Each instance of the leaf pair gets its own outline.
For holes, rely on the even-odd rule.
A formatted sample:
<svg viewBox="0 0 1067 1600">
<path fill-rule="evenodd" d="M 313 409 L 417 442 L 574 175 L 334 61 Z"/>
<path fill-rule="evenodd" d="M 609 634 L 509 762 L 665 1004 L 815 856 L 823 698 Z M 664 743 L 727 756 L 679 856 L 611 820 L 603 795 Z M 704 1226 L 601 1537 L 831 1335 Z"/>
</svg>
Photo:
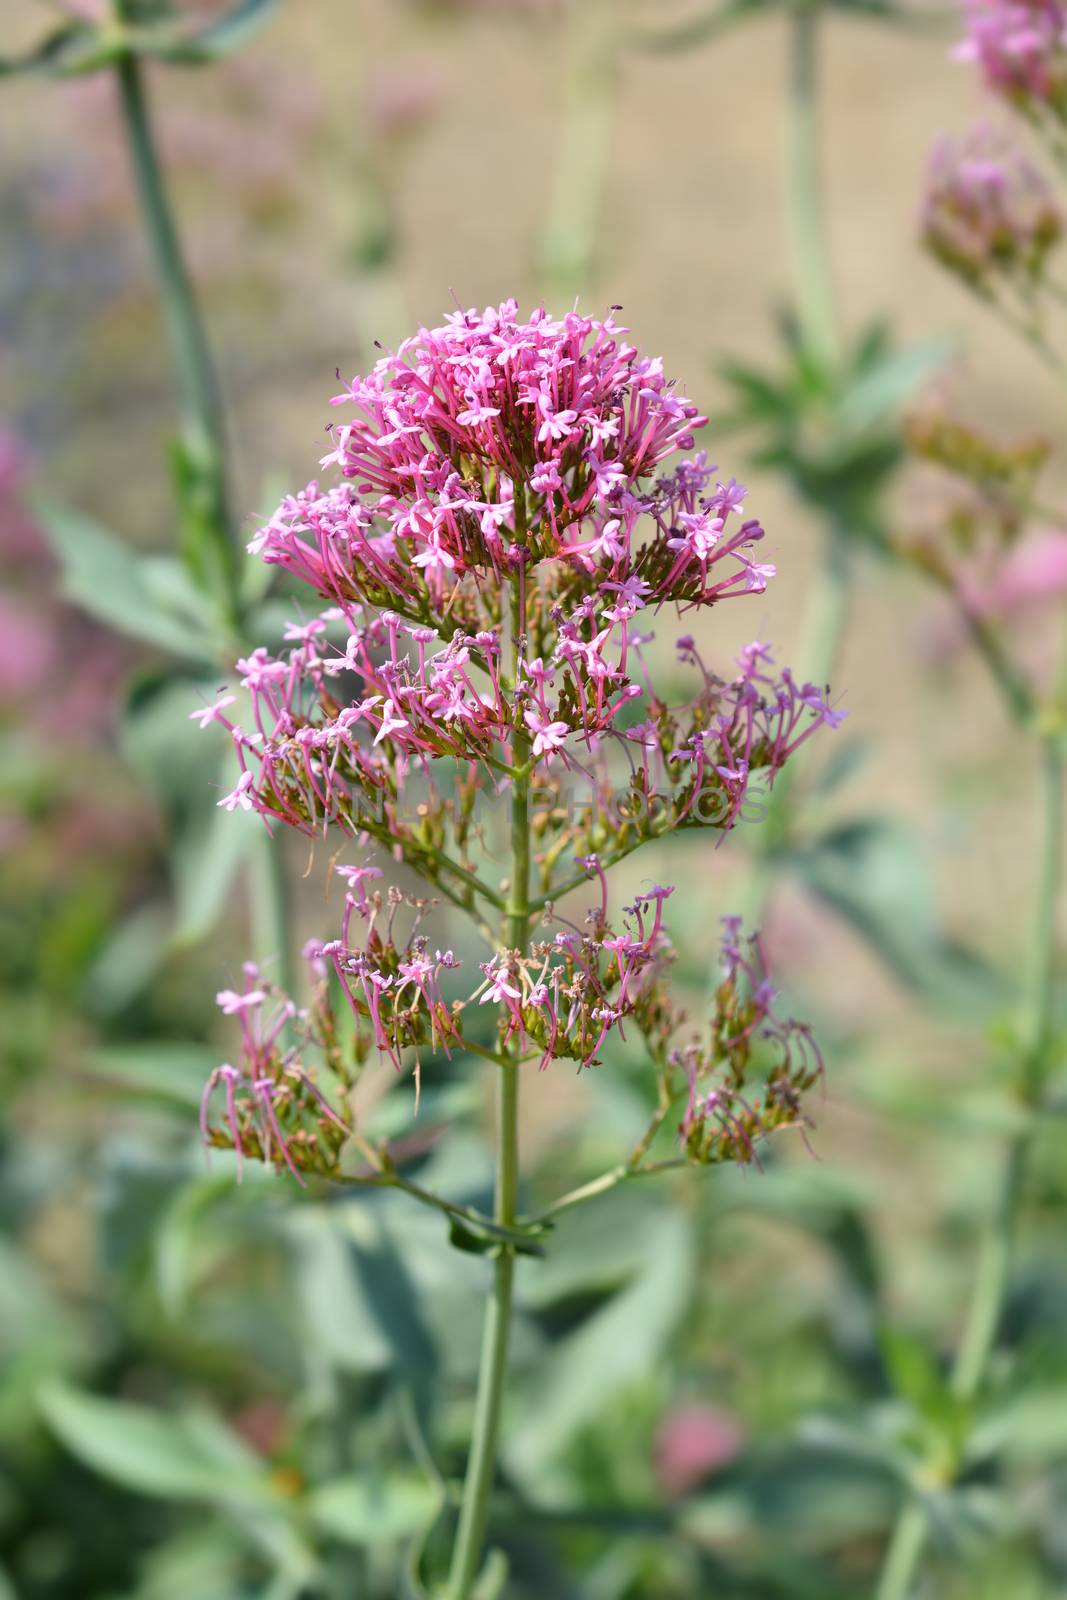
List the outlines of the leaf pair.
<svg viewBox="0 0 1067 1600">
<path fill-rule="evenodd" d="M 267 21 L 276 8 L 279 0 L 238 0 L 228 11 L 210 23 L 190 26 L 172 7 L 129 6 L 129 21 L 98 23 L 78 18 L 61 24 L 21 56 L 0 57 L 0 77 L 39 77 L 59 79 L 81 76 L 118 65 L 127 58 L 139 56 L 178 66 L 204 66 L 235 52 Z"/>
</svg>

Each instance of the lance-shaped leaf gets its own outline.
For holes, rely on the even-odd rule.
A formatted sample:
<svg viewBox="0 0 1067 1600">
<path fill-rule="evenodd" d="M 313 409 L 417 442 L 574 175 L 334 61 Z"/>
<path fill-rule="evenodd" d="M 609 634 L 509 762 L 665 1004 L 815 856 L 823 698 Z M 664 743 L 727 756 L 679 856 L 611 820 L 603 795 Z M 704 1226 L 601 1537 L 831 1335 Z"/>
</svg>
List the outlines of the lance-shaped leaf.
<svg viewBox="0 0 1067 1600">
<path fill-rule="evenodd" d="M 412 1538 L 436 1517 L 441 1507 L 441 1492 L 424 1478 L 412 1472 L 368 1472 L 350 1474 L 329 1482 L 314 1490 L 309 1497 L 308 1508 L 312 1519 L 322 1531 L 343 1543 L 365 1548 Z"/>
<path fill-rule="evenodd" d="M 0 56 L 0 79 L 7 77 L 34 77 L 59 78 L 82 75 L 115 63 L 121 57 L 121 46 L 117 37 L 84 20 L 74 19 L 48 32 L 37 45 L 19 56 Z"/>
<path fill-rule="evenodd" d="M 173 65 L 188 66 L 206 65 L 223 58 L 240 48 L 264 26 L 278 9 L 279 0 L 237 0 L 236 4 L 214 20 L 198 28 L 177 30 L 168 28 L 159 28 L 137 32 L 132 36 L 134 47 L 140 52 Z"/>
<path fill-rule="evenodd" d="M 939 922 L 930 873 L 910 829 L 888 818 L 871 817 L 843 824 L 783 858 L 809 889 L 850 923 L 901 981 L 933 1003 L 954 1010 L 986 1016 L 1006 999 L 1005 978 L 978 955 L 947 935 Z"/>
<path fill-rule="evenodd" d="M 65 597 L 97 620 L 130 637 L 197 662 L 213 662 L 216 652 L 213 641 L 201 624 L 193 621 L 172 595 L 170 602 L 164 593 L 160 557 L 140 557 L 87 515 L 35 498 L 32 507 L 62 568 L 62 590 Z"/>
<path fill-rule="evenodd" d="M 193 1412 L 169 1413 L 123 1401 L 100 1397 L 56 1380 L 43 1386 L 38 1397 L 42 1414 L 56 1437 L 85 1465 L 114 1482 L 142 1494 L 173 1500 L 216 1500 L 232 1504 L 275 1504 L 277 1497 L 264 1464 L 221 1421 L 207 1413 Z"/>
<path fill-rule="evenodd" d="M 630 1283 L 554 1348 L 545 1366 L 532 1375 L 524 1419 L 504 1449 L 508 1466 L 523 1483 L 534 1483 L 582 1428 L 593 1421 L 611 1397 L 654 1367 L 690 1300 L 693 1260 L 692 1226 L 683 1215 L 665 1210 L 642 1268 Z"/>
</svg>

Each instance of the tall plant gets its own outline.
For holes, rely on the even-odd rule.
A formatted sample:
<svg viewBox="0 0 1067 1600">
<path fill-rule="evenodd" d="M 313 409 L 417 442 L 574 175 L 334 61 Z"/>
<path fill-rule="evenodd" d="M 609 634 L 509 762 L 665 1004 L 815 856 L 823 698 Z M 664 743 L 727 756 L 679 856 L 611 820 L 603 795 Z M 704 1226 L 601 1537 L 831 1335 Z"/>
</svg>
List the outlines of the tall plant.
<svg viewBox="0 0 1067 1600">
<path fill-rule="evenodd" d="M 760 1140 L 779 1128 L 804 1128 L 804 1100 L 822 1066 L 808 1028 L 779 1014 L 756 939 L 726 918 L 722 973 L 710 1016 L 691 1032 L 667 992 L 666 886 L 644 887 L 619 916 L 610 914 L 608 870 L 646 844 L 680 830 L 732 828 L 755 781 L 772 781 L 817 727 L 838 722 L 821 687 L 774 672 L 766 646 L 751 645 L 727 680 L 710 671 L 692 634 L 677 641 L 695 688 L 689 704 L 670 707 L 649 678 L 644 620 L 666 606 L 686 615 L 762 589 L 775 569 L 756 558 L 763 528 L 743 516 L 744 488 L 715 478 L 703 455 L 663 468 L 705 420 L 612 320 L 536 311 L 526 320 L 511 302 L 421 330 L 336 398 L 347 411 L 323 465 L 340 468 L 341 483 L 289 495 L 251 543 L 260 558 L 308 584 L 327 609 L 289 630 L 291 648 L 276 658 L 260 647 L 238 664 L 247 703 L 235 722 L 227 694 L 202 714 L 228 731 L 241 773 L 223 804 L 318 838 L 333 829 L 358 850 L 375 841 L 426 885 L 427 894 L 375 887 L 382 870 L 365 859 L 336 868 L 347 885 L 340 937 L 308 945 L 313 1001 L 303 1010 L 250 964 L 243 989 L 218 996 L 241 1021 L 241 1055 L 211 1076 L 202 1118 L 206 1141 L 306 1178 L 398 1188 L 448 1214 L 453 1242 L 493 1258 L 470 1454 L 447 1587 L 449 1600 L 471 1596 L 483 1559 L 504 1389 L 516 1253 L 544 1250 L 553 1215 L 666 1166 L 755 1161 Z M 492 1065 L 496 1081 L 496 1197 L 492 1216 L 423 1189 L 361 1128 L 350 1099 L 362 1066 L 373 1053 L 414 1076 L 416 1106 L 422 1064 L 472 1054 Z M 519 1182 L 520 1089 L 531 1069 L 563 1062 L 600 1070 L 628 1029 L 641 1036 L 658 1083 L 657 1108 L 637 1145 L 616 1167 L 532 1217 L 522 1215 Z M 488 948 L 473 988 L 460 977 L 462 961 L 423 931 L 439 896 L 467 916 Z M 559 903 L 588 883 L 595 903 L 575 919 Z M 657 1156 L 656 1136 L 674 1114 L 680 1149 Z M 494 801 L 504 802 L 503 877 L 495 862 Z"/>
<path fill-rule="evenodd" d="M 1021 981 L 1018 1020 L 1011 1047 L 1013 1117 L 998 1158 L 995 1186 L 977 1253 L 973 1281 L 928 1462 L 918 1461 L 886 1552 L 878 1590 L 879 1600 L 905 1600 L 913 1593 L 940 1499 L 957 1491 L 973 1463 L 1011 1286 L 1019 1220 L 1042 1118 L 1047 1114 L 1059 1055 L 1058 940 L 1065 860 L 1064 765 L 1067 754 L 1067 635 L 1058 669 L 1043 679 L 1025 664 L 976 580 L 976 562 L 982 562 L 999 582 L 1041 510 L 1035 482 L 1048 450 L 1039 440 L 999 446 L 945 414 L 917 415 L 910 430 L 917 454 L 954 474 L 966 489 L 939 539 L 912 540 L 903 553 L 953 601 L 969 637 L 993 677 L 1005 714 L 1027 743 L 1038 792 L 1036 876 L 1028 961 Z M 933 151 L 923 214 L 923 239 L 933 255 L 1046 365 L 1062 377 L 1066 365 L 1054 331 L 1060 292 L 1052 270 L 1064 216 L 1040 165 L 985 124 L 958 144 L 942 138 Z M 1024 118 L 1062 174 L 1067 118 L 1067 13 L 1053 0 L 1033 5 L 977 0 L 967 7 L 967 36 L 957 55 L 979 64 L 987 87 Z"/>
</svg>

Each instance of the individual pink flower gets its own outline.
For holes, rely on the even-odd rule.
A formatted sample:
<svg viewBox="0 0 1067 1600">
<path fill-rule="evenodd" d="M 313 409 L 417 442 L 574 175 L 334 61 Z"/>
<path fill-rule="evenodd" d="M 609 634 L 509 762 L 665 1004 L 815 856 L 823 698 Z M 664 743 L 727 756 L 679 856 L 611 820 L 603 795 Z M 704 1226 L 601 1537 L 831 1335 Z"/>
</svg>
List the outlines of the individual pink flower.
<svg viewBox="0 0 1067 1600">
<path fill-rule="evenodd" d="M 729 1411 L 692 1402 L 677 1406 L 664 1416 L 656 1433 L 654 1453 L 656 1477 L 664 1494 L 671 1499 L 677 1499 L 695 1490 L 709 1477 L 733 1463 L 744 1448 L 746 1436 L 744 1427 L 739 1418 Z"/>
</svg>

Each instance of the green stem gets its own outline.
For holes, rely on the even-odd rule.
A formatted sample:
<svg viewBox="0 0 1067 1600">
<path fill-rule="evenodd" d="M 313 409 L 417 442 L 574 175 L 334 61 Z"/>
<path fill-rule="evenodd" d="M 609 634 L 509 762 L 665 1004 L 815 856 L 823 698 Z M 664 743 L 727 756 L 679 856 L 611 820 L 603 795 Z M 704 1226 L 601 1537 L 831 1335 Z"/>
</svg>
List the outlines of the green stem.
<svg viewBox="0 0 1067 1600">
<path fill-rule="evenodd" d="M 589 292 L 614 123 L 618 73 L 617 18 L 611 0 L 569 0 L 565 26 L 563 89 L 564 100 L 549 207 L 540 248 L 540 268 L 551 290 L 564 299 Z"/>
<path fill-rule="evenodd" d="M 141 67 L 134 54 L 122 55 L 115 70 L 137 194 L 155 266 L 165 325 L 180 393 L 184 442 L 203 500 L 196 510 L 209 532 L 206 552 L 213 568 L 203 574 L 218 604 L 220 616 L 236 636 L 241 622 L 238 595 L 239 553 L 229 509 L 225 459 L 225 430 L 222 404 L 204 326 L 184 258 L 161 167 Z M 287 990 L 293 993 L 284 862 L 266 833 L 253 847 L 249 870 L 253 923 L 258 956 L 280 963 L 274 973 Z M 121 29 L 126 20 L 127 0 L 111 0 L 115 24 Z"/>
<path fill-rule="evenodd" d="M 373 1172 L 331 1175 L 330 1182 L 352 1187 L 386 1189 L 396 1189 L 429 1208 L 436 1210 L 447 1217 L 467 1224 L 477 1233 L 483 1233 L 515 1244 L 528 1242 L 537 1236 L 539 1222 L 525 1224 L 520 1228 L 510 1228 L 487 1216 L 474 1207 L 451 1201 L 403 1177 L 393 1169 Z"/>
<path fill-rule="evenodd" d="M 220 571 L 215 575 L 232 621 L 236 611 L 237 551 L 229 512 L 226 482 L 223 410 L 207 339 L 189 274 L 186 268 L 156 146 L 141 67 L 134 54 L 122 55 L 115 70 L 137 193 L 156 268 L 166 329 L 182 398 L 183 432 L 187 451 L 208 497 L 205 513 L 210 519 Z M 120 27 L 125 20 L 125 0 L 113 0 L 113 12 Z"/>
<path fill-rule="evenodd" d="M 806 602 L 797 654 L 801 677 L 823 688 L 831 681 L 840 651 L 847 618 L 851 576 L 851 566 L 845 532 L 832 524 L 825 533 L 822 560 Z M 798 752 L 777 775 L 766 801 L 763 819 L 752 832 L 753 852 L 741 912 L 747 925 L 757 927 L 763 922 L 776 870 L 776 861 L 790 838 L 794 788 L 806 751 Z"/>
<path fill-rule="evenodd" d="M 819 10 L 815 0 L 796 0 L 791 15 L 791 51 L 788 210 L 799 315 L 808 346 L 826 369 L 833 369 L 838 355 L 838 330 L 822 200 L 818 90 L 818 40 Z"/>
<path fill-rule="evenodd" d="M 493 1282 L 486 1312 L 471 1445 L 449 1578 L 448 1600 L 468 1600 L 482 1561 L 495 1468 L 501 1409 L 507 1363 L 515 1257 L 512 1245 L 502 1242 L 495 1257 Z M 525 636 L 525 573 L 520 567 L 511 580 L 511 626 L 516 713 L 510 739 L 513 778 L 511 805 L 511 873 L 505 920 L 509 949 L 522 957 L 527 952 L 530 920 L 530 836 L 529 775 L 530 743 L 519 712 L 518 680 Z M 517 1217 L 519 1160 L 518 1156 L 519 1040 L 515 1038 L 512 1061 L 498 1068 L 497 1097 L 497 1163 L 494 1219 L 501 1228 L 513 1229 Z M 521 484 L 515 484 L 515 532 L 518 545 L 526 542 L 525 494 Z"/>
<path fill-rule="evenodd" d="M 832 523 L 825 533 L 820 565 L 807 601 L 796 656 L 803 681 L 813 682 L 821 690 L 828 687 L 834 674 L 841 647 L 847 617 L 851 572 L 846 532 Z M 803 759 L 799 763 L 794 757 L 776 776 L 758 836 L 763 853 L 769 855 L 781 849 L 788 837 L 791 796 Z"/>
<path fill-rule="evenodd" d="M 676 1157 L 641 1165 L 621 1164 L 583 1185 L 567 1193 L 529 1220 L 531 1226 L 541 1224 L 576 1206 L 598 1197 L 633 1179 L 655 1176 L 668 1171 L 678 1170 L 689 1165 L 685 1157 Z"/>
<path fill-rule="evenodd" d="M 797 308 L 804 345 L 831 377 L 839 358 L 839 340 L 821 180 L 818 59 L 819 0 L 794 0 L 790 16 L 790 79 L 787 202 Z M 804 679 L 825 688 L 833 676 L 847 616 L 851 572 L 848 543 L 850 530 L 831 514 L 824 534 L 821 562 L 806 603 L 796 657 Z M 755 854 L 742 911 L 753 927 L 762 921 L 771 890 L 775 861 L 789 838 L 793 790 L 804 760 L 795 758 L 777 774 L 766 804 L 764 819 L 754 836 Z"/>
<path fill-rule="evenodd" d="M 1064 796 L 1063 750 L 1056 733 L 1042 739 L 1043 829 L 1023 1040 L 1018 1062 L 1018 1094 L 1029 1113 L 1005 1151 L 996 1204 L 981 1241 L 970 1303 L 951 1379 L 952 1392 L 963 1402 L 973 1401 L 982 1389 L 995 1348 L 1007 1294 L 1019 1208 L 1039 1113 L 1045 1096 L 1055 1024 L 1056 918 L 1064 864 L 1063 800 Z M 927 1523 L 921 1505 L 911 1500 L 901 1509 L 887 1551 L 875 1600 L 908 1600 L 926 1541 Z"/>
<path fill-rule="evenodd" d="M 925 1513 L 917 1501 L 908 1501 L 902 1510 L 895 1525 L 887 1550 L 874 1600 L 901 1600 L 909 1594 L 915 1569 L 925 1541 L 927 1530 Z"/>
<path fill-rule="evenodd" d="M 973 644 L 989 670 L 1016 721 L 1023 723 L 1032 715 L 1034 708 L 1032 694 L 1025 678 L 1018 670 L 1002 645 L 995 626 L 969 606 L 960 602 L 957 589 L 952 589 L 958 608 Z"/>
<path fill-rule="evenodd" d="M 290 996 L 297 992 L 289 931 L 290 896 L 288 886 L 283 842 L 268 833 L 262 826 L 251 846 L 247 872 L 254 954 L 266 973 Z"/>
<path fill-rule="evenodd" d="M 972 1399 L 981 1387 L 995 1344 L 1008 1283 L 1016 1221 L 1032 1143 L 1036 1113 L 1040 1110 L 1047 1081 L 1055 1020 L 1056 911 L 1063 868 L 1063 754 L 1056 739 L 1043 740 L 1042 761 L 1043 830 L 1028 989 L 1026 1029 L 1020 1061 L 1018 1092 L 1029 1114 L 1006 1150 L 997 1205 L 982 1243 L 970 1309 L 952 1377 L 953 1391 L 964 1400 Z"/>
</svg>

